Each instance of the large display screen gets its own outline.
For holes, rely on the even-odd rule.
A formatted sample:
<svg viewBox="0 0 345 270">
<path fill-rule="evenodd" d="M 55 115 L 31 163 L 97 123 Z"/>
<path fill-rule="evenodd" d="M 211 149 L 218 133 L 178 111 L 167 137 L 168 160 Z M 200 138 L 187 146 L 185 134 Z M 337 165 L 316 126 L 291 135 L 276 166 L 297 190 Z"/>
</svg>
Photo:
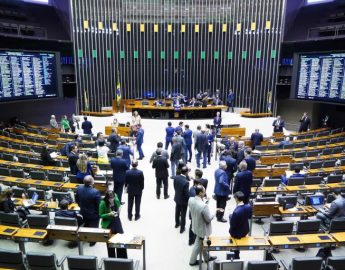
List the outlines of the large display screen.
<svg viewBox="0 0 345 270">
<path fill-rule="evenodd" d="M 345 83 L 344 79 L 345 69 L 345 53 L 326 53 L 322 54 L 298 54 L 298 67 L 295 86 L 297 99 L 313 100 L 330 102 L 341 103 L 345 103 Z"/>
<path fill-rule="evenodd" d="M 0 50 L 0 102 L 17 100 L 34 99 L 58 97 L 61 95 L 61 83 L 59 78 L 60 74 L 59 62 L 59 54 L 51 52 L 36 52 Z"/>
</svg>

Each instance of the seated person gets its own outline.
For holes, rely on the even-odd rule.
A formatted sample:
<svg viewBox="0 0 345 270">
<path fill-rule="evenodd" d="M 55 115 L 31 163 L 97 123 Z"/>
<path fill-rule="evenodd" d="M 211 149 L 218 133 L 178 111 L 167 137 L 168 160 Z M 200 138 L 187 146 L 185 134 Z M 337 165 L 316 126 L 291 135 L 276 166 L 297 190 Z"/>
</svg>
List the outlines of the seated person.
<svg viewBox="0 0 345 270">
<path fill-rule="evenodd" d="M 63 198 L 59 204 L 60 210 L 55 213 L 55 216 L 58 217 L 75 218 L 77 221 L 79 226 L 83 223 L 83 219 L 82 215 L 80 215 L 78 211 L 72 210 L 68 210 L 69 201 L 64 199 Z"/>
<path fill-rule="evenodd" d="M 6 213 L 12 213 L 16 212 L 22 220 L 26 220 L 26 216 L 30 213 L 28 209 L 22 206 L 16 207 L 12 199 L 12 194 L 13 196 L 12 189 L 7 189 L 1 193 L 0 200 L 0 211 L 2 211 Z"/>
<path fill-rule="evenodd" d="M 337 189 L 333 191 L 333 192 L 335 199 L 331 204 L 329 210 L 327 210 L 319 209 L 319 213 L 317 213 L 316 218 L 320 219 L 321 220 L 323 225 L 327 227 L 330 223 L 333 218 L 345 218 L 345 199 L 341 193 L 341 189 Z"/>
<path fill-rule="evenodd" d="M 160 99 L 156 99 L 158 100 L 155 100 L 154 105 L 157 106 L 163 106 L 164 105 L 164 101 Z"/>
<path fill-rule="evenodd" d="M 288 183 L 289 178 L 292 177 L 300 177 L 304 178 L 305 175 L 300 173 L 301 168 L 297 167 L 295 167 L 294 173 L 289 177 L 285 176 L 287 175 L 283 175 L 282 174 L 281 179 L 282 184 L 287 185 Z"/>
<path fill-rule="evenodd" d="M 42 148 L 41 157 L 42 165 L 47 166 L 58 166 L 58 162 L 53 159 L 50 154 L 48 150 L 48 146 L 46 145 Z"/>
</svg>

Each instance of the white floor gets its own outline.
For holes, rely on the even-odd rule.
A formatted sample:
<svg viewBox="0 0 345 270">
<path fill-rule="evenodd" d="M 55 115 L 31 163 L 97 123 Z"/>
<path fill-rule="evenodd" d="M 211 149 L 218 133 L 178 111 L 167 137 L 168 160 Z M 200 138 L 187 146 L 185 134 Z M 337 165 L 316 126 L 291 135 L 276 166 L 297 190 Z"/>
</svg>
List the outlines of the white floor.
<svg viewBox="0 0 345 270">
<path fill-rule="evenodd" d="M 174 209 L 175 205 L 173 200 L 174 192 L 171 178 L 169 181 L 169 190 L 170 198 L 167 200 L 161 199 L 157 201 L 155 193 L 155 182 L 154 171 L 149 163 L 149 159 L 152 153 L 156 148 L 156 143 L 160 141 L 164 142 L 165 130 L 168 120 L 163 120 L 143 119 L 143 127 L 145 132 L 143 148 L 145 156 L 144 160 L 140 161 L 139 168 L 144 171 L 145 179 L 145 187 L 142 200 L 141 213 L 141 219 L 138 221 L 129 221 L 127 218 L 127 203 L 124 206 L 121 213 L 121 218 L 124 230 L 129 233 L 145 236 L 147 245 L 147 270 L 171 270 L 198 269 L 198 267 L 189 267 L 189 259 L 191 252 L 191 248 L 188 244 L 188 236 L 189 220 L 187 223 L 187 230 L 182 234 L 179 233 L 179 229 L 174 229 Z M 223 113 L 223 124 L 241 124 L 241 126 L 246 127 L 246 136 L 249 136 L 257 127 L 266 136 L 270 136 L 272 132 L 272 126 L 273 118 L 250 119 L 241 117 L 237 114 L 229 113 Z M 57 241 L 53 246 L 45 247 L 36 243 L 27 243 L 27 250 L 34 251 L 51 251 L 56 253 L 58 257 L 78 253 L 78 249 L 67 249 L 65 241 Z M 300 256 L 313 256 L 317 253 L 317 249 L 309 249 L 304 254 L 293 250 L 283 251 L 276 256 L 283 259 L 289 263 L 293 257 Z M 96 255 L 100 258 L 107 256 L 105 244 L 97 244 L 91 248 L 85 243 L 84 248 L 85 255 Z M 211 195 L 214 187 L 214 172 L 217 167 L 217 162 L 213 160 L 211 165 L 204 170 L 204 175 L 209 181 L 208 195 Z M 99 118 L 93 117 L 89 117 L 94 126 L 94 133 L 100 131 L 104 132 L 104 125 L 110 125 L 113 117 L 105 117 Z M 213 221 L 212 225 L 213 229 L 213 235 L 217 235 L 221 236 L 228 235 L 229 224 Z M 263 260 L 263 251 L 243 251 L 241 254 L 241 259 L 246 261 L 251 260 Z M 264 235 L 264 230 L 268 229 L 268 219 L 263 226 L 254 223 L 253 228 L 253 235 Z M 189 120 L 184 122 L 189 124 L 193 131 L 198 124 L 203 125 L 207 123 L 213 124 L 211 120 Z M 0 241 L 0 248 L 13 249 L 19 248 L 15 243 L 8 241 Z M 139 259 L 142 263 L 141 250 L 128 250 L 129 258 Z M 116 114 L 116 116 L 121 124 L 130 121 L 130 113 Z M 227 205 L 224 217 L 228 217 L 233 210 L 235 206 L 233 198 Z M 214 255 L 221 259 L 225 259 L 225 252 L 215 252 Z M 193 172 L 196 167 L 194 156 L 192 162 L 188 164 Z M 344 252 L 344 248 L 334 250 L 332 254 L 339 255 Z M 210 206 L 211 210 L 215 210 L 215 201 L 211 199 Z M 180 120 L 172 120 L 173 126 L 176 126 Z M 127 202 L 127 196 L 122 199 Z M 204 264 L 202 269 L 206 269 L 206 264 Z"/>
</svg>

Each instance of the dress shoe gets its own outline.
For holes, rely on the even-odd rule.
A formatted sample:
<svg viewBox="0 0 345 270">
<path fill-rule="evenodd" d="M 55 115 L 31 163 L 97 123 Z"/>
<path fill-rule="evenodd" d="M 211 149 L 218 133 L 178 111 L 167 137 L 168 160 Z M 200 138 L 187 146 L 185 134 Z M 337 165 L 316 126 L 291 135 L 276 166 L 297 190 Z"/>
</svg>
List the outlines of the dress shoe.
<svg viewBox="0 0 345 270">
<path fill-rule="evenodd" d="M 166 199 L 167 199 L 171 196 L 168 195 L 163 198 Z"/>
<path fill-rule="evenodd" d="M 175 228 L 178 228 L 180 225 L 181 224 L 175 224 Z"/>
<path fill-rule="evenodd" d="M 190 266 L 198 266 L 199 264 L 199 260 L 197 260 L 193 263 L 189 263 Z"/>
<path fill-rule="evenodd" d="M 221 219 L 217 219 L 218 222 L 226 223 L 228 221 L 226 219 L 222 218 Z"/>
<path fill-rule="evenodd" d="M 194 241 L 189 241 L 188 245 L 189 243 L 189 247 L 190 246 L 194 244 L 196 242 Z"/>
<path fill-rule="evenodd" d="M 181 228 L 180 231 L 181 235 L 185 230 L 185 228 Z"/>
<path fill-rule="evenodd" d="M 136 160 L 142 160 L 144 158 L 139 158 Z"/>
<path fill-rule="evenodd" d="M 217 256 L 211 256 L 208 260 L 208 262 L 213 261 L 217 259 Z"/>
<path fill-rule="evenodd" d="M 140 214 L 139 216 L 136 216 L 135 219 L 136 221 L 140 219 L 141 218 Z"/>
<path fill-rule="evenodd" d="M 89 245 L 91 247 L 95 245 L 97 243 L 95 242 L 90 242 Z"/>
</svg>

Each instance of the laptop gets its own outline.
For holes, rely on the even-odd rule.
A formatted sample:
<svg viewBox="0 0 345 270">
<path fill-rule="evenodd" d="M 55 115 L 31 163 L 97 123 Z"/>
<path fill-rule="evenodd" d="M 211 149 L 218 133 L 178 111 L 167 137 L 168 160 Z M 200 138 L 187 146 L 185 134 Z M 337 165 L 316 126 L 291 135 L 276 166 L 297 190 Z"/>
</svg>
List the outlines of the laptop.
<svg viewBox="0 0 345 270">
<path fill-rule="evenodd" d="M 29 207 L 36 204 L 36 202 L 38 198 L 38 194 L 35 192 L 34 192 L 31 199 L 27 200 L 23 200 L 23 204 L 25 207 Z"/>
<path fill-rule="evenodd" d="M 319 210 L 320 208 L 324 208 L 324 196 L 313 196 L 309 197 L 310 204 L 314 209 Z"/>
</svg>

